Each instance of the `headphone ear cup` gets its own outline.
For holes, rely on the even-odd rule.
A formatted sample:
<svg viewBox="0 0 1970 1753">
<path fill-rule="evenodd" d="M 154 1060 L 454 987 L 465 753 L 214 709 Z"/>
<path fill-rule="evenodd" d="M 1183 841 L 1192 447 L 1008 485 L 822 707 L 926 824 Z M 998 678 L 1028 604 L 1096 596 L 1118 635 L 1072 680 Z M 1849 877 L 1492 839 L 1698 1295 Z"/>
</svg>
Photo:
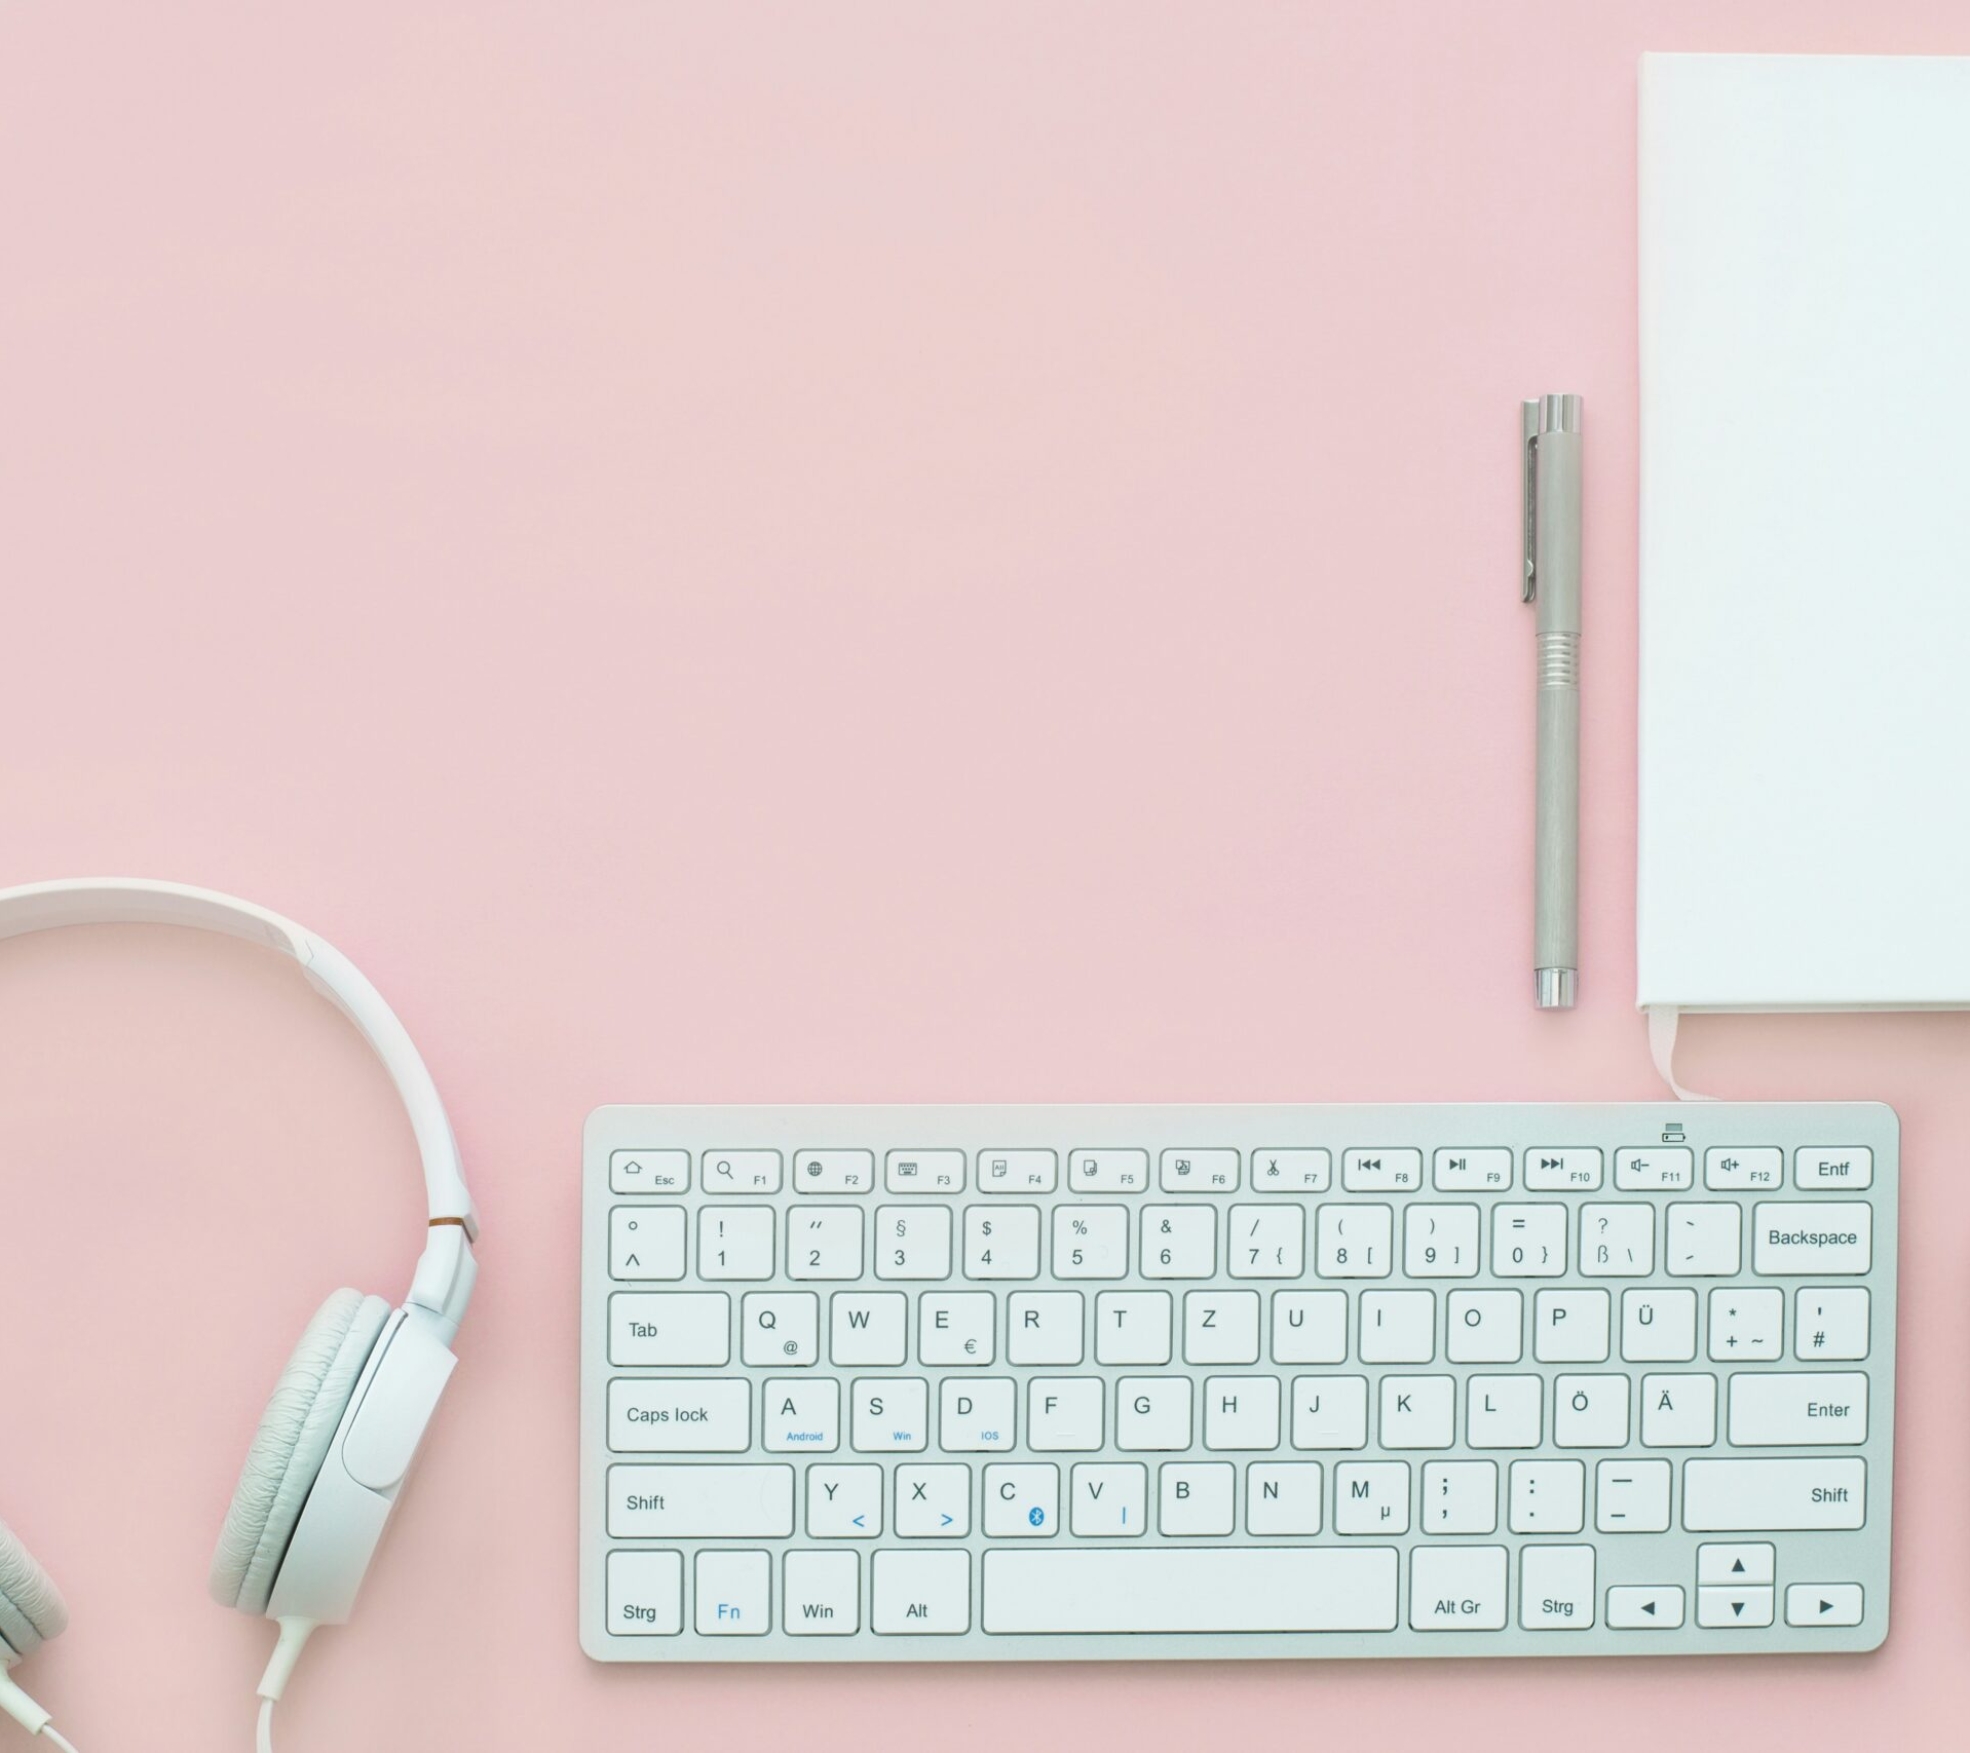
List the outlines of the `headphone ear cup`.
<svg viewBox="0 0 1970 1753">
<path fill-rule="evenodd" d="M 58 1588 L 9 1527 L 0 1522 L 0 1657 L 8 1660 L 29 1656 L 41 1643 L 59 1635 L 68 1625 L 68 1609 Z"/>
<path fill-rule="evenodd" d="M 293 1533 L 363 1369 L 391 1312 L 385 1300 L 344 1288 L 332 1294 L 309 1323 L 283 1371 L 252 1441 L 209 1570 L 211 1593 L 221 1604 L 259 1615 L 265 1612 Z"/>
</svg>

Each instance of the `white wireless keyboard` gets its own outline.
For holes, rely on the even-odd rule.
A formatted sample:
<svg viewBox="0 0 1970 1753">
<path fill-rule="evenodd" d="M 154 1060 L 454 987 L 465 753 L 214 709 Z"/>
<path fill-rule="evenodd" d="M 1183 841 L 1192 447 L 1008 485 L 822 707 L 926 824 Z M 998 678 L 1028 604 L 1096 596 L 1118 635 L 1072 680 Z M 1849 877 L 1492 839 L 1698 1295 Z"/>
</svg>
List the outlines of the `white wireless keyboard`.
<svg viewBox="0 0 1970 1753">
<path fill-rule="evenodd" d="M 583 1649 L 607 1661 L 843 1661 L 1858 1651 L 1878 1647 L 1888 1628 L 1899 1124 L 1880 1104 L 1683 1106 L 603 1107 L 589 1117 L 584 1149 L 579 1622 Z"/>
</svg>

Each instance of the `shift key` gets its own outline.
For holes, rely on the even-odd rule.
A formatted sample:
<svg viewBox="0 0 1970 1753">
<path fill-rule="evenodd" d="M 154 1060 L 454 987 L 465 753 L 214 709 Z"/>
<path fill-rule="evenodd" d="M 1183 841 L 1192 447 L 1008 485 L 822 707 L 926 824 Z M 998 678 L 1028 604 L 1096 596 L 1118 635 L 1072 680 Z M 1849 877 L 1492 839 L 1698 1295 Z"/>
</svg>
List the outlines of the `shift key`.
<svg viewBox="0 0 1970 1753">
<path fill-rule="evenodd" d="M 782 1464 L 623 1464 L 610 1467 L 608 1478 L 608 1527 L 611 1538 L 650 1539 L 789 1536 L 793 1530 L 793 1467 Z"/>
<path fill-rule="evenodd" d="M 1691 1460 L 1685 1463 L 1683 1520 L 1686 1529 L 1702 1532 L 1743 1532 L 1858 1529 L 1865 1522 L 1866 1466 L 1861 1458 L 1812 1458 Z"/>
</svg>

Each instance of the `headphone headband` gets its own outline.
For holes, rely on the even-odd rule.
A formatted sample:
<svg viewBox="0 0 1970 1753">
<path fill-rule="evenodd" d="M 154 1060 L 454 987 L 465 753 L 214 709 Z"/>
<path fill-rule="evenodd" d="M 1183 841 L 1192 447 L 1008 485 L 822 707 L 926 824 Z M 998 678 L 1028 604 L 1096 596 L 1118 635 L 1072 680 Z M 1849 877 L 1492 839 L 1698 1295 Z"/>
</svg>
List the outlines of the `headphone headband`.
<svg viewBox="0 0 1970 1753">
<path fill-rule="evenodd" d="M 295 959 L 310 984 L 347 1016 L 384 1066 L 407 1112 L 421 1157 L 434 1243 L 449 1232 L 468 1241 L 478 1239 L 477 1215 L 463 1177 L 456 1142 L 434 1082 L 408 1033 L 369 980 L 334 947 L 279 914 L 215 891 L 139 879 L 67 879 L 0 890 L 0 939 L 51 929 L 90 924 L 165 924 L 209 931 L 261 944 Z M 453 1247 L 427 1248 L 410 1301 L 449 1314 L 453 1326 L 469 1292 L 470 1270 Z M 438 1271 L 438 1255 L 449 1258 L 451 1271 Z M 465 1284 L 455 1282 L 463 1264 Z"/>
</svg>

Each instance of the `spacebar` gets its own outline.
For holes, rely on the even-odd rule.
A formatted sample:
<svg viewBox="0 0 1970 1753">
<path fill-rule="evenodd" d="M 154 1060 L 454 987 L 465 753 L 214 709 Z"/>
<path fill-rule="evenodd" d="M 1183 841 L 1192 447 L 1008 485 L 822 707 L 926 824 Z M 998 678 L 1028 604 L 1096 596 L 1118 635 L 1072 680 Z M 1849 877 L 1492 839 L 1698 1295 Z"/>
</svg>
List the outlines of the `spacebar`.
<svg viewBox="0 0 1970 1753">
<path fill-rule="evenodd" d="M 987 1633 L 1145 1633 L 1389 1631 L 1397 1625 L 1398 1560 L 1395 1548 L 1332 1548 L 1287 1548 L 989 1551 L 984 1560 L 983 1626 Z"/>
</svg>

